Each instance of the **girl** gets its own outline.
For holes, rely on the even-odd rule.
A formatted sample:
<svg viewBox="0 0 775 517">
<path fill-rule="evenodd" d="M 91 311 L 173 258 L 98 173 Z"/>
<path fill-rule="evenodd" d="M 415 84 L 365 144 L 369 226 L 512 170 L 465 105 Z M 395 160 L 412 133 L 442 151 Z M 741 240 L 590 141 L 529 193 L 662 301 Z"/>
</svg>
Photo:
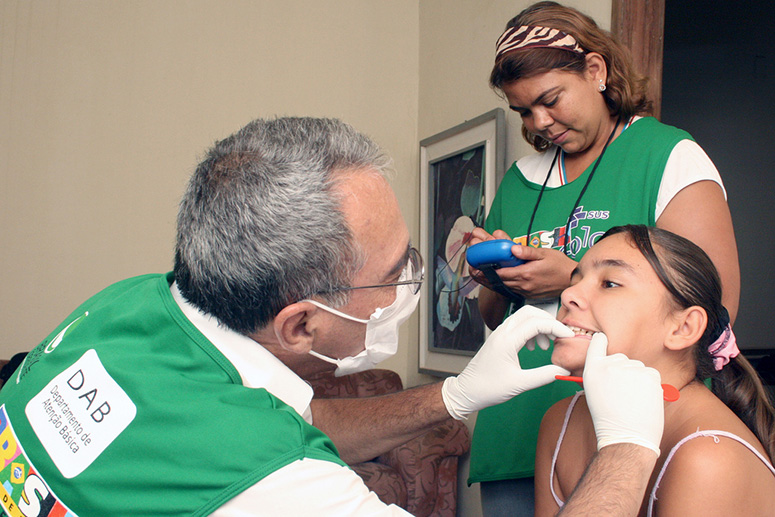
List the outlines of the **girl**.
<svg viewBox="0 0 775 517">
<path fill-rule="evenodd" d="M 721 302 L 721 286 L 718 274 L 707 254 L 688 240 L 661 229 L 639 225 L 632 225 L 610 229 L 580 262 L 571 275 L 571 286 L 562 293 L 558 320 L 576 332 L 576 337 L 556 339 L 551 361 L 581 376 L 587 347 L 594 332 L 604 332 L 609 341 L 608 353 L 622 353 L 660 371 L 662 382 L 679 388 L 680 399 L 667 403 L 661 451 L 640 514 L 681 515 L 772 515 L 775 511 L 775 470 L 771 464 L 775 449 L 775 412 L 755 371 L 737 349 L 728 314 Z M 554 515 L 573 491 L 596 448 L 595 432 L 582 392 L 557 403 L 546 414 L 540 428 L 536 466 L 536 515 Z"/>
</svg>

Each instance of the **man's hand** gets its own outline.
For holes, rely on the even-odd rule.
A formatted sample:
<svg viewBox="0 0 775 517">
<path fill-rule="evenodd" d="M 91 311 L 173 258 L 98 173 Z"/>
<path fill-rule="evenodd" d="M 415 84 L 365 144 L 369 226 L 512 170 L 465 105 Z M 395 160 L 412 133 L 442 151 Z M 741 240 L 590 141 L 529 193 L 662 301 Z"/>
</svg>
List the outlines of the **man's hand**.
<svg viewBox="0 0 775 517">
<path fill-rule="evenodd" d="M 599 450 L 608 445 L 619 443 L 629 443 L 639 445 L 652 450 L 659 456 L 660 452 L 659 448 L 664 426 L 664 404 L 659 372 L 652 368 L 645 367 L 640 361 L 631 360 L 622 354 L 606 355 L 608 342 L 604 333 L 596 333 L 592 338 L 587 354 L 583 377 L 585 395 L 594 424 Z"/>
<path fill-rule="evenodd" d="M 480 350 L 460 374 L 445 380 L 442 389 L 442 395 L 444 403 L 451 416 L 459 420 L 466 418 L 472 413 L 487 407 L 504 402 L 525 391 L 545 385 L 555 380 L 555 375 L 563 375 L 568 373 L 564 368 L 550 365 L 528 370 L 522 370 L 517 355 L 521 348 L 535 337 L 541 349 L 548 349 L 551 337 L 573 337 L 573 332 L 543 310 L 527 305 L 505 320 L 489 337 Z"/>
</svg>

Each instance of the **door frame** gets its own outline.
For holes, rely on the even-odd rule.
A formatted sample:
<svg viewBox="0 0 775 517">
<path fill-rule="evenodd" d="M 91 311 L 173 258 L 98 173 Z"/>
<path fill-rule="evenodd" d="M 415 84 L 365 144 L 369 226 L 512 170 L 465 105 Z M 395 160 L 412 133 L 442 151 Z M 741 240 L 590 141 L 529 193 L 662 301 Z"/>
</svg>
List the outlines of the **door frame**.
<svg viewBox="0 0 775 517">
<path fill-rule="evenodd" d="M 652 102 L 652 115 L 660 120 L 661 114 L 664 32 L 665 0 L 612 0 L 612 10 L 611 33 L 630 50 L 632 54 L 636 70 L 649 77 L 648 97 Z"/>
</svg>

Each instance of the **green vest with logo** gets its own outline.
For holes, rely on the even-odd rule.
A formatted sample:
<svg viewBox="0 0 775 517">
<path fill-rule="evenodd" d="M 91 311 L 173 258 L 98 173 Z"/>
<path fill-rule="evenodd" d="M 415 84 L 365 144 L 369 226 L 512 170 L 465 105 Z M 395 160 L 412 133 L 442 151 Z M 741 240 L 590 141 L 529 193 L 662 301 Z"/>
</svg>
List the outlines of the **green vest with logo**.
<svg viewBox="0 0 775 517">
<path fill-rule="evenodd" d="M 628 224 L 656 225 L 655 210 L 660 184 L 666 163 L 675 145 L 682 140 L 692 138 L 687 132 L 660 123 L 651 116 L 636 121 L 610 144 L 570 221 L 570 257 L 577 261 L 610 227 Z M 579 389 L 575 383 L 558 381 L 538 389 L 528 391 L 503 404 L 479 412 L 472 442 L 469 483 L 528 477 L 533 475 L 538 431 L 543 415 L 555 402 L 573 394 Z M 539 247 L 562 248 L 568 238 L 565 234 L 569 215 L 594 166 L 590 165 L 579 178 L 563 186 L 545 189 L 535 214 L 530 236 L 525 235 L 542 186 L 526 180 L 515 163 L 505 174 L 491 207 L 485 226 L 489 233 L 501 228 L 516 241 Z M 522 350 L 518 356 L 524 369 L 550 364 L 552 346 L 545 352 L 536 347 L 534 351 Z"/>
<path fill-rule="evenodd" d="M 311 458 L 343 464 L 332 442 L 321 432 L 306 422 L 294 410 L 266 390 L 245 388 L 235 367 L 186 318 L 170 294 L 171 274 L 135 277 L 110 286 L 83 304 L 29 355 L 0 392 L 0 501 L 8 516 L 52 515 L 103 516 L 114 515 L 207 515 L 266 476 L 298 459 Z"/>
</svg>

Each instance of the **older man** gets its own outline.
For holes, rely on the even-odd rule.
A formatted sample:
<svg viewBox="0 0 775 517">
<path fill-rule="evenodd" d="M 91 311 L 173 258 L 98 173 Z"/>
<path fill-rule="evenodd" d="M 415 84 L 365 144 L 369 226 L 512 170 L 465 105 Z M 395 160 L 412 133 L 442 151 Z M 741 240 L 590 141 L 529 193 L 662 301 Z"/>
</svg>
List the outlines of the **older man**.
<svg viewBox="0 0 775 517">
<path fill-rule="evenodd" d="M 424 270 L 385 176 L 390 161 L 370 139 L 336 120 L 289 118 L 255 121 L 213 147 L 193 175 L 180 209 L 174 272 L 128 279 L 110 286 L 81 305 L 30 354 L 0 394 L 0 431 L 4 469 L 0 471 L 1 501 L 7 515 L 357 515 L 404 514 L 400 508 L 385 506 L 345 464 L 325 430 L 351 459 L 373 456 L 452 416 L 456 419 L 551 381 L 562 370 L 552 366 L 523 372 L 515 352 L 536 335 L 562 335 L 569 330 L 538 310 L 519 311 L 494 332 L 463 373 L 440 383 L 373 400 L 315 402 L 302 377 L 333 365 L 343 374 L 369 368 L 396 351 L 398 327 L 415 309 Z M 620 466 L 614 477 L 637 497 L 655 459 L 633 440 L 625 422 L 616 421 L 617 405 L 608 404 L 601 412 L 609 442 L 621 444 L 601 450 L 598 473 L 590 478 L 605 492 L 611 464 Z M 659 389 L 652 372 L 634 370 L 632 394 Z M 582 512 L 591 508 L 582 496 L 601 493 L 595 485 L 568 503 L 582 501 Z M 603 387 L 610 377 L 603 373 L 586 381 Z M 654 425 L 648 437 L 658 441 L 662 426 Z M 625 401 L 631 407 L 642 394 Z"/>
</svg>

